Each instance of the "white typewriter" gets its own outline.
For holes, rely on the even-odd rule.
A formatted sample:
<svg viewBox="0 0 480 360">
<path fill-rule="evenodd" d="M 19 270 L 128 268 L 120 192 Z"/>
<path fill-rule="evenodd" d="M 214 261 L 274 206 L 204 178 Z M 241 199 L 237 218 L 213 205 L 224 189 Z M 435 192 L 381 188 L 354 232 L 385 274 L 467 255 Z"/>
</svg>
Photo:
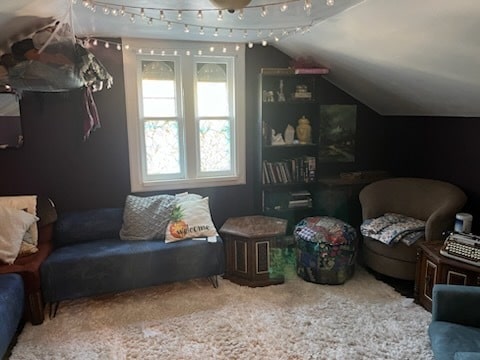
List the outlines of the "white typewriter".
<svg viewBox="0 0 480 360">
<path fill-rule="evenodd" d="M 472 234 L 460 233 L 451 233 L 446 239 L 443 245 L 440 250 L 440 253 L 445 256 L 460 261 L 476 266 L 480 266 L 480 237 Z"/>
</svg>

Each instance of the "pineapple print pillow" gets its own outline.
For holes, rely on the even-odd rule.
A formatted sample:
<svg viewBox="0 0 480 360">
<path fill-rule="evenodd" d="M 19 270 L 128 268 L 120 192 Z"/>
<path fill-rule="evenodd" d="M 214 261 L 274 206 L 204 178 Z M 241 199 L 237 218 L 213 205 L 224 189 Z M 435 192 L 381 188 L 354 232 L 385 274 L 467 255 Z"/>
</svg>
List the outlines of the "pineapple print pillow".
<svg viewBox="0 0 480 360">
<path fill-rule="evenodd" d="M 207 196 L 206 198 L 192 200 L 188 198 L 178 200 L 171 213 L 170 220 L 167 226 L 165 240 L 166 243 L 197 237 L 217 236 L 217 231 L 212 221 L 209 206 L 209 200 Z"/>
</svg>

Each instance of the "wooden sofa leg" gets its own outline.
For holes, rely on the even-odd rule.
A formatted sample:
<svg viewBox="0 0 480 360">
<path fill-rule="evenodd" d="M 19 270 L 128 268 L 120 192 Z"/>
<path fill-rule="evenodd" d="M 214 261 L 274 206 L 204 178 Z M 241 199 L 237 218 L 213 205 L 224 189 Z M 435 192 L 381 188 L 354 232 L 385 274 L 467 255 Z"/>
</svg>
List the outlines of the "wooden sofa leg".
<svg viewBox="0 0 480 360">
<path fill-rule="evenodd" d="M 44 305 L 41 293 L 42 292 L 38 291 L 30 294 L 28 296 L 27 302 L 29 317 L 30 322 L 34 325 L 39 325 L 43 323 L 44 319 Z"/>
<path fill-rule="evenodd" d="M 208 278 L 209 280 L 212 284 L 214 288 L 218 288 L 218 279 L 217 275 L 212 275 L 214 276 L 209 276 Z"/>
</svg>

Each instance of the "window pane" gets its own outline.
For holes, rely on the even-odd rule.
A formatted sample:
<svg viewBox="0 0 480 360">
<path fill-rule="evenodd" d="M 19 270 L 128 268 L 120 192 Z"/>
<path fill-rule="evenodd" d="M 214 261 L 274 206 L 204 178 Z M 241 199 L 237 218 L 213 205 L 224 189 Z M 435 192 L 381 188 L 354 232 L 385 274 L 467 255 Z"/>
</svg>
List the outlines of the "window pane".
<svg viewBox="0 0 480 360">
<path fill-rule="evenodd" d="M 202 117 L 213 116 L 229 116 L 228 105 L 228 92 L 226 83 L 212 82 L 198 82 L 197 84 L 198 116 Z"/>
<path fill-rule="evenodd" d="M 180 153 L 179 144 L 178 125 L 177 121 L 146 121 L 144 127 L 145 135 L 146 159 L 147 175 L 180 174 Z"/>
<path fill-rule="evenodd" d="M 201 120 L 200 123 L 199 133 L 200 139 L 200 169 L 203 172 L 218 171 L 230 171 L 232 166 L 231 155 L 231 136 L 230 122 L 227 120 Z"/>
<path fill-rule="evenodd" d="M 144 98 L 143 105 L 144 117 L 175 117 L 176 113 L 175 108 L 175 101 L 172 99 L 152 99 Z"/>
<path fill-rule="evenodd" d="M 199 117 L 216 116 L 229 116 L 228 97 L 228 87 L 226 71 L 226 64 L 204 63 L 196 63 L 197 79 L 197 111 Z"/>
</svg>

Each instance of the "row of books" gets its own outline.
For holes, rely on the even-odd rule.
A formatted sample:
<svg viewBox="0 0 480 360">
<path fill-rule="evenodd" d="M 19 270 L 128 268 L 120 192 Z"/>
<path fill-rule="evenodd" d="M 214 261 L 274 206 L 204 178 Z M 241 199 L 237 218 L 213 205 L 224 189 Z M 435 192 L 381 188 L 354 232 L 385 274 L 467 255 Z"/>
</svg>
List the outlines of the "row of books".
<svg viewBox="0 0 480 360">
<path fill-rule="evenodd" d="M 316 158 L 313 156 L 302 156 L 304 157 L 295 158 L 272 162 L 270 161 L 263 161 L 262 180 L 264 184 L 278 184 L 301 183 L 305 183 L 314 182 L 316 179 Z"/>
</svg>

